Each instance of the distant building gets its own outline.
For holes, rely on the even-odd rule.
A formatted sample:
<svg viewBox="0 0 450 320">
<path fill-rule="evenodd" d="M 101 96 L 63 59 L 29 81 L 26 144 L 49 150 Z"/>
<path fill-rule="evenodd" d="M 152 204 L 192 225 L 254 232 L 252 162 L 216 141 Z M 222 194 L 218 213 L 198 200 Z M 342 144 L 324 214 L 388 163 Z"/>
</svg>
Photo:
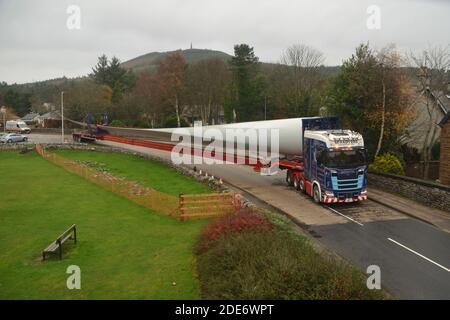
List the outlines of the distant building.
<svg viewBox="0 0 450 320">
<path fill-rule="evenodd" d="M 28 125 L 33 124 L 40 124 L 40 115 L 37 113 L 31 112 L 20 119 L 23 121 Z"/>
<path fill-rule="evenodd" d="M 49 112 L 47 111 L 52 111 L 56 110 L 55 104 L 54 106 L 52 103 L 50 103 L 46 102 L 42 104 L 42 108 L 46 111 Z"/>
<path fill-rule="evenodd" d="M 450 185 L 450 110 L 441 121 L 438 125 L 441 127 L 440 146 L 440 170 L 439 181 L 443 184 Z"/>
<path fill-rule="evenodd" d="M 439 92 L 434 92 L 426 89 L 423 94 L 416 97 L 416 102 L 412 109 L 414 113 L 414 120 L 410 123 L 406 129 L 406 133 L 401 137 L 400 141 L 409 147 L 415 149 L 421 154 L 426 139 L 428 138 L 427 145 L 431 147 L 439 141 L 440 132 L 441 128 L 437 125 L 441 120 L 450 110 L 450 95 Z M 428 136 L 428 132 L 432 126 L 435 131 L 432 136 Z M 429 108 L 426 106 L 428 102 Z"/>
<path fill-rule="evenodd" d="M 39 122 L 43 128 L 59 128 L 61 125 L 61 115 L 56 111 L 51 111 L 39 116 Z"/>
<path fill-rule="evenodd" d="M 193 125 L 195 121 L 201 121 L 202 119 L 200 108 L 196 106 L 185 106 L 181 115 L 183 117 L 192 125 Z M 211 117 L 210 115 L 209 123 L 203 123 L 203 125 L 213 125 L 224 124 L 226 121 L 224 111 L 222 106 L 216 106 L 211 112 Z"/>
</svg>

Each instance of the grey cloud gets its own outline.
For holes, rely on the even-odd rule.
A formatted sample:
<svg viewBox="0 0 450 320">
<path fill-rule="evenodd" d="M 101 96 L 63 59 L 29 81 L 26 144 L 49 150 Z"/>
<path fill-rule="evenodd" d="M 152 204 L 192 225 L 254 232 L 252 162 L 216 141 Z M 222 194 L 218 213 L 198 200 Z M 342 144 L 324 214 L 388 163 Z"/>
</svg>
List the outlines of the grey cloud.
<svg viewBox="0 0 450 320">
<path fill-rule="evenodd" d="M 359 43 L 369 41 L 373 46 L 380 48 L 390 43 L 396 43 L 401 50 L 419 50 L 433 44 L 448 45 L 450 3 L 446 1 L 369 0 L 320 0 L 314 1 L 276 0 L 171 0 L 149 1 L 134 0 L 122 1 L 54 0 L 33 1 L 19 0 L 12 1 L 0 0 L 0 81 L 23 82 L 59 77 L 65 75 L 69 77 L 87 74 L 100 54 L 117 55 L 122 61 L 153 51 L 162 51 L 187 48 L 192 41 L 195 48 L 210 48 L 232 53 L 234 43 L 250 43 L 262 61 L 277 62 L 284 48 L 294 43 L 304 43 L 313 46 L 325 53 L 329 66 L 339 64 L 350 55 Z M 367 7 L 373 3 L 381 8 L 381 30 L 370 30 L 366 29 Z M 72 4 L 81 7 L 81 30 L 70 30 L 66 29 L 67 7 Z"/>
</svg>

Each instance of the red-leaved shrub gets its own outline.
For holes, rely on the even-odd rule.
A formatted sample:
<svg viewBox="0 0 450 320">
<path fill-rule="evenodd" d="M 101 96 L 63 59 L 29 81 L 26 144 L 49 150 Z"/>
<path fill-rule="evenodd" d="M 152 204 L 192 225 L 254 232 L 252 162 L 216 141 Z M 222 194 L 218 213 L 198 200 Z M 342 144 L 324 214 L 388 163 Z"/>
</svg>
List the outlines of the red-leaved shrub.
<svg viewBox="0 0 450 320">
<path fill-rule="evenodd" d="M 243 208 L 233 214 L 224 216 L 210 222 L 203 230 L 197 243 L 196 250 L 198 252 L 202 252 L 208 249 L 212 245 L 215 240 L 237 233 L 244 232 L 261 232 L 273 230 L 273 225 L 268 219 L 248 208 Z"/>
</svg>

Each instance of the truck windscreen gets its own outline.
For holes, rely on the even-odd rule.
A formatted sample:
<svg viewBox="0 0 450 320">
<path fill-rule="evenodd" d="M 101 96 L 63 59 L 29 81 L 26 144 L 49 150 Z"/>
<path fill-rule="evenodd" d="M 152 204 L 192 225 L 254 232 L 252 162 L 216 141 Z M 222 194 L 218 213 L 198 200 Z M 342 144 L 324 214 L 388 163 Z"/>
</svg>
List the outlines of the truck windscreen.
<svg viewBox="0 0 450 320">
<path fill-rule="evenodd" d="M 345 167 L 345 168 L 352 167 L 356 167 L 366 165 L 367 162 L 366 151 L 365 149 L 358 149 L 356 150 L 346 150 L 332 151 L 326 152 L 324 164 L 328 167 L 332 168 Z"/>
</svg>

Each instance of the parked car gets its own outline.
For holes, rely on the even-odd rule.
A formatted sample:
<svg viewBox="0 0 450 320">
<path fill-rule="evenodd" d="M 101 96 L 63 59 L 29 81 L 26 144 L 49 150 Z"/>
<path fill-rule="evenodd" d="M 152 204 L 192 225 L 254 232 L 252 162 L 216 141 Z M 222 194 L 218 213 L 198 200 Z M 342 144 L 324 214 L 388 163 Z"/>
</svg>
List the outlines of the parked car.
<svg viewBox="0 0 450 320">
<path fill-rule="evenodd" d="M 0 142 L 4 143 L 23 142 L 27 141 L 28 139 L 27 137 L 21 134 L 13 133 L 10 133 L 0 136 Z"/>
</svg>

